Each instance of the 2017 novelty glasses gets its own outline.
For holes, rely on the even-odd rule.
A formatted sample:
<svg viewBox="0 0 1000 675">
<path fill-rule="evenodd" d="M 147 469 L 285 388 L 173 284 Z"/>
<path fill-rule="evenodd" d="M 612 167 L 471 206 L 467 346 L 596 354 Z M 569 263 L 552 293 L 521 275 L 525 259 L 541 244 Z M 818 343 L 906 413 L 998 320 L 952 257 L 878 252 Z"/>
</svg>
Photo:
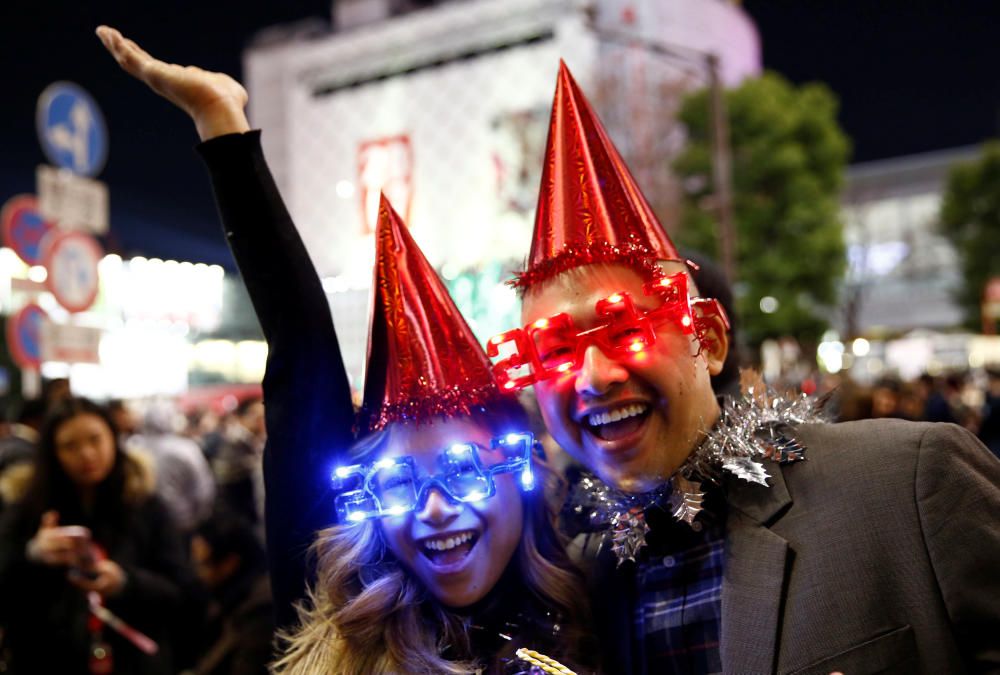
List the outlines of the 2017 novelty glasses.
<svg viewBox="0 0 1000 675">
<path fill-rule="evenodd" d="M 385 458 L 370 464 L 359 464 L 337 468 L 331 478 L 335 490 L 341 491 L 335 502 L 339 522 L 359 522 L 373 517 L 401 515 L 421 508 L 431 489 L 436 489 L 452 503 L 479 502 L 494 495 L 496 491 L 494 476 L 504 473 L 519 473 L 519 483 L 524 490 L 534 489 L 534 477 L 531 467 L 531 454 L 536 445 L 532 433 L 511 433 L 492 440 L 489 448 L 473 443 L 456 443 L 441 451 L 438 457 L 440 471 L 432 475 L 422 475 L 412 456 Z"/>
<path fill-rule="evenodd" d="M 503 391 L 515 391 L 566 372 L 580 368 L 587 347 L 594 344 L 610 356 L 626 356 L 639 354 L 656 342 L 655 327 L 666 322 L 675 322 L 685 334 L 695 333 L 703 346 L 707 339 L 707 317 L 720 316 L 728 329 L 729 323 L 724 310 L 717 300 L 708 298 L 688 298 L 687 274 L 678 273 L 644 284 L 643 293 L 662 300 L 661 306 L 651 310 L 637 309 L 631 296 L 625 292 L 616 293 L 596 303 L 596 314 L 606 322 L 585 331 L 579 331 L 574 325 L 571 317 L 564 313 L 538 320 L 521 328 L 511 330 L 491 338 L 486 345 L 488 356 L 493 359 L 501 358 L 493 364 L 494 377 Z"/>
</svg>

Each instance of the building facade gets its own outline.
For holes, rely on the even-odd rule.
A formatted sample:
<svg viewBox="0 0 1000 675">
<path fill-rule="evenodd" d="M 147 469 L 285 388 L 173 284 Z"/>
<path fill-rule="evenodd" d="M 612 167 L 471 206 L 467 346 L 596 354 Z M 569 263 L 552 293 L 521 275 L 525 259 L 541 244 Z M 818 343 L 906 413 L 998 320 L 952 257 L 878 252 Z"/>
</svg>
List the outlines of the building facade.
<svg viewBox="0 0 1000 675">
<path fill-rule="evenodd" d="M 517 297 L 501 283 L 527 254 L 550 106 L 559 59 L 564 60 L 597 107 L 655 209 L 670 228 L 678 192 L 668 172 L 669 160 L 684 141 L 674 116 L 683 94 L 708 82 L 708 54 L 717 56 L 719 80 L 731 87 L 761 71 L 757 31 L 739 6 L 720 0 L 605 0 L 591 3 L 574 0 L 457 0 L 435 3 L 382 0 L 340 0 L 336 3 L 335 32 L 321 35 L 269 30 L 244 55 L 252 124 L 264 130 L 264 148 L 279 185 L 328 292 L 349 372 L 360 387 L 374 246 L 372 234 L 379 192 L 385 192 L 431 261 L 440 270 L 474 329 L 483 337 L 508 326 L 517 314 Z"/>
</svg>

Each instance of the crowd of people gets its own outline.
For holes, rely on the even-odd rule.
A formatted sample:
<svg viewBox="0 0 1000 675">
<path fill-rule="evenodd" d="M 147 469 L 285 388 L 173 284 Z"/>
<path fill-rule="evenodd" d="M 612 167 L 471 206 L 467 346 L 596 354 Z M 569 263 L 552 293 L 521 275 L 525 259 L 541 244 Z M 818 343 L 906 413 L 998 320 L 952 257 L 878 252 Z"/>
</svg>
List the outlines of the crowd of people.
<svg viewBox="0 0 1000 675">
<path fill-rule="evenodd" d="M 869 387 L 846 386 L 841 411 L 842 419 L 883 418 L 896 418 L 917 421 L 940 422 L 957 424 L 976 434 L 995 454 L 1000 454 L 1000 371 L 988 369 L 981 372 L 955 372 L 936 377 L 926 373 L 911 381 L 890 377 L 882 378 Z"/>
<path fill-rule="evenodd" d="M 273 623 L 259 502 L 263 425 L 259 420 L 260 399 L 248 399 L 211 429 L 200 428 L 167 401 L 146 404 L 142 414 L 119 400 L 101 405 L 72 395 L 60 382 L 46 398 L 25 402 L 0 441 L 0 617 L 0 660 L 5 672 L 28 672 L 263 673 L 271 657 Z M 122 631 L 96 604 L 130 626 Z"/>
<path fill-rule="evenodd" d="M 531 251 L 513 283 L 522 295 L 522 324 L 480 345 L 400 217 L 383 196 L 379 208 L 366 380 L 360 410 L 354 404 L 325 294 L 244 113 L 247 92 L 227 75 L 160 62 L 115 30 L 101 26 L 97 36 L 123 69 L 193 118 L 228 240 L 269 346 L 262 401 L 246 401 L 228 424 L 189 438 L 162 406 L 149 405 L 138 423 L 126 405 L 100 406 L 64 392 L 39 409 L 40 426 L 11 427 L 12 454 L 0 517 L 0 616 L 6 671 L 78 673 L 243 673 L 556 673 L 993 672 L 1000 670 L 1000 520 L 1000 463 L 962 426 L 893 420 L 826 422 L 812 398 L 771 390 L 760 377 L 736 370 L 725 292 L 676 251 L 565 64 L 559 69 Z M 572 460 L 562 477 L 553 459 L 556 447 Z M 514 394 L 531 388 L 531 415 Z M 932 390 L 924 400 L 924 414 L 938 410 Z"/>
</svg>

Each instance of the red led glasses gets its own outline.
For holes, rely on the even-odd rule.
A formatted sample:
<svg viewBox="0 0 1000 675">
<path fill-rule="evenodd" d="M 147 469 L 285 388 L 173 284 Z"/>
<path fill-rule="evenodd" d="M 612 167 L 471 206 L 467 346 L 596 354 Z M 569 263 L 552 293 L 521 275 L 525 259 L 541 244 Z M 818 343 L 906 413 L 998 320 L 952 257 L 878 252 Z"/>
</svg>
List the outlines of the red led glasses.
<svg viewBox="0 0 1000 675">
<path fill-rule="evenodd" d="M 493 366 L 494 376 L 501 390 L 512 392 L 580 367 L 587 347 L 594 344 L 611 357 L 635 356 L 656 343 L 655 327 L 669 321 L 675 322 L 685 334 L 696 333 L 702 342 L 704 318 L 710 315 L 720 315 L 729 327 L 724 311 L 714 299 L 688 298 L 686 273 L 677 273 L 646 284 L 643 288 L 644 295 L 662 299 L 662 304 L 658 308 L 646 311 L 636 308 L 631 296 L 622 291 L 597 302 L 596 313 L 604 322 L 593 328 L 583 331 L 577 330 L 568 314 L 561 314 L 538 320 L 521 328 L 511 330 L 491 338 L 486 345 L 488 357 L 497 360 Z"/>
</svg>

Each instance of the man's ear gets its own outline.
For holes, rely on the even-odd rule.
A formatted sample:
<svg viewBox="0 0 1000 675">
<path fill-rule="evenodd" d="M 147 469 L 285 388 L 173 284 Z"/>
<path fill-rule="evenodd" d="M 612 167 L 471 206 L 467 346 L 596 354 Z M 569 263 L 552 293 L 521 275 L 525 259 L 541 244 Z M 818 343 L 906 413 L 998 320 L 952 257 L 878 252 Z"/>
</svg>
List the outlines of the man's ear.
<svg viewBox="0 0 1000 675">
<path fill-rule="evenodd" d="M 699 315 L 695 317 L 695 324 L 701 346 L 701 354 L 705 357 L 711 376 L 718 375 L 722 370 L 728 354 L 729 344 L 729 323 L 724 311 L 716 301 L 707 306 L 697 309 Z"/>
</svg>

